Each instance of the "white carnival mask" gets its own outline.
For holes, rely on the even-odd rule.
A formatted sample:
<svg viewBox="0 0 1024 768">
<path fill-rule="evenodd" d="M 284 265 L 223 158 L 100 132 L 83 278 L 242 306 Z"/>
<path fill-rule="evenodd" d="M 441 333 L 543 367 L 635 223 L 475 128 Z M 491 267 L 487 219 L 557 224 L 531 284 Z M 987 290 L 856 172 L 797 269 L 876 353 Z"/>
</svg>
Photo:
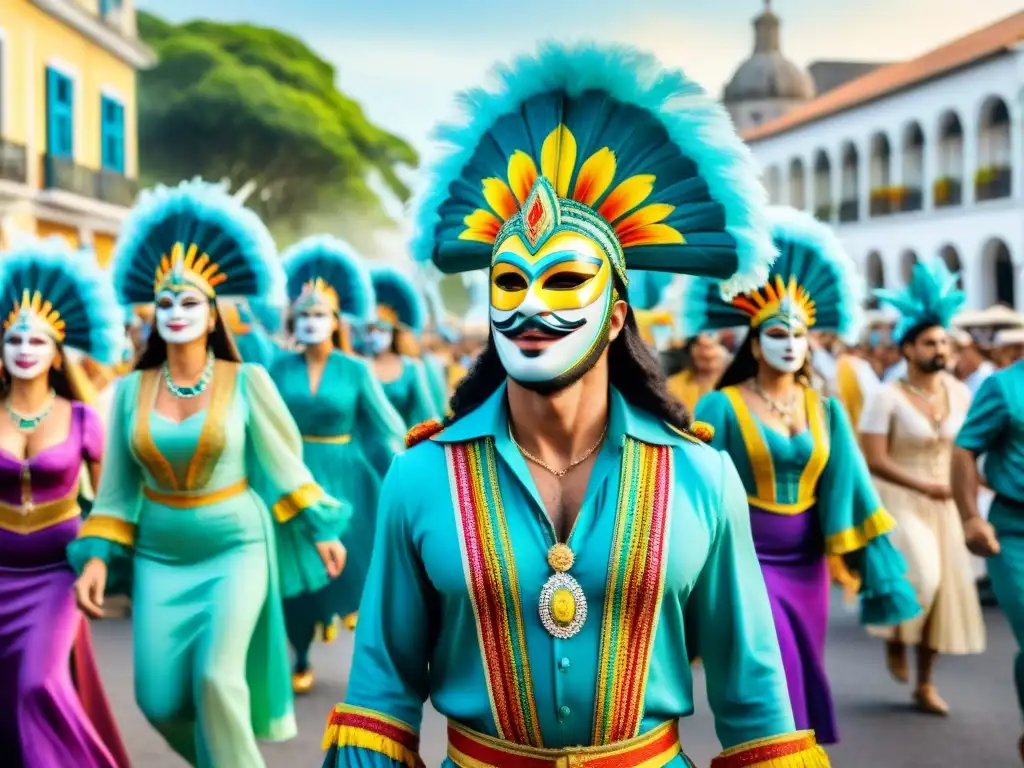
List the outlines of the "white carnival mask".
<svg viewBox="0 0 1024 768">
<path fill-rule="evenodd" d="M 211 308 L 210 300 L 198 290 L 191 288 L 184 288 L 176 290 L 165 289 L 160 291 L 156 297 L 155 317 L 157 332 L 167 344 L 184 344 L 194 341 L 209 331 Z"/>
<path fill-rule="evenodd" d="M 787 374 L 794 374 L 800 371 L 806 362 L 809 351 L 809 335 L 806 327 L 798 322 L 786 322 L 784 318 L 778 318 L 760 328 L 758 337 L 764 361 L 775 370 Z"/>
<path fill-rule="evenodd" d="M 22 312 L 15 323 L 11 324 L 3 336 L 3 365 L 12 377 L 25 380 L 32 380 L 48 373 L 57 354 L 57 346 L 45 322 L 31 312 Z"/>
<path fill-rule="evenodd" d="M 335 314 L 322 304 L 305 308 L 296 315 L 294 322 L 294 335 L 297 343 L 308 346 L 319 344 L 331 337 L 335 327 Z"/>
</svg>

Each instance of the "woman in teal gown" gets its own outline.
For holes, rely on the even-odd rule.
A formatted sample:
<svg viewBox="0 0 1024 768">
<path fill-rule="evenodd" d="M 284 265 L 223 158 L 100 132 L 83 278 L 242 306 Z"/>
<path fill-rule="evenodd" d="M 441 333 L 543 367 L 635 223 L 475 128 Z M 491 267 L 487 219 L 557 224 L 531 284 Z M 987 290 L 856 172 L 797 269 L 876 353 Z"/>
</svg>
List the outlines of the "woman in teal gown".
<svg viewBox="0 0 1024 768">
<path fill-rule="evenodd" d="M 886 535 L 896 524 L 880 502 L 846 414 L 838 399 L 821 397 L 809 384 L 808 330 L 857 335 L 862 289 L 852 264 L 832 230 L 804 213 L 787 207 L 768 210 L 774 241 L 780 253 L 764 286 L 726 302 L 717 281 L 702 278 L 689 281 L 683 304 L 685 336 L 749 323 L 748 337 L 715 391 L 701 398 L 694 415 L 713 429 L 712 444 L 732 456 L 748 496 L 754 544 L 767 587 L 797 728 L 812 728 L 824 745 L 840 740 L 824 660 L 829 611 L 830 574 L 850 578 L 842 557 L 854 560 L 861 575 L 861 610 L 864 623 L 892 625 L 920 613 L 912 588 L 904 577 L 905 563 Z"/>
<path fill-rule="evenodd" d="M 370 274 L 376 302 L 376 319 L 368 324 L 366 335 L 375 373 L 383 386 L 384 392 L 403 420 L 406 429 L 429 420 L 439 418 L 441 412 L 432 396 L 427 372 L 422 361 L 418 359 L 420 353 L 418 339 L 425 324 L 425 310 L 422 299 L 411 281 L 399 271 L 389 267 L 379 267 L 371 270 Z"/>
<path fill-rule="evenodd" d="M 120 382 L 109 415 L 107 449 L 94 508 L 67 554 L 80 575 L 75 587 L 78 604 L 91 616 L 102 617 L 104 593 L 132 568 L 135 699 L 146 718 L 188 764 L 204 768 L 264 766 L 256 739 L 285 740 L 296 734 L 280 597 L 322 588 L 345 564 L 340 541 L 348 511 L 325 496 L 301 461 L 301 436 L 264 368 L 241 363 L 217 312 L 216 295 L 252 295 L 268 291 L 276 277 L 273 243 L 259 219 L 219 187 L 195 181 L 145 194 L 126 221 L 114 255 L 114 282 L 122 304 L 155 303 L 155 328 L 134 372 Z"/>
<path fill-rule="evenodd" d="M 346 617 L 348 626 L 353 626 L 373 548 L 379 487 L 392 457 L 403 448 L 404 426 L 366 362 L 347 353 L 347 323 L 341 317 L 366 318 L 373 310 L 372 285 L 358 255 L 342 241 L 321 235 L 297 243 L 283 255 L 291 313 L 290 327 L 301 352 L 279 353 L 270 373 L 302 434 L 304 460 L 316 480 L 332 498 L 343 499 L 354 512 L 343 540 L 348 556 L 344 573 L 323 590 L 285 600 L 287 634 L 295 654 L 292 682 L 295 693 L 307 693 L 315 683 L 307 654 L 319 626 L 324 641 L 334 639 L 336 616 Z"/>
</svg>

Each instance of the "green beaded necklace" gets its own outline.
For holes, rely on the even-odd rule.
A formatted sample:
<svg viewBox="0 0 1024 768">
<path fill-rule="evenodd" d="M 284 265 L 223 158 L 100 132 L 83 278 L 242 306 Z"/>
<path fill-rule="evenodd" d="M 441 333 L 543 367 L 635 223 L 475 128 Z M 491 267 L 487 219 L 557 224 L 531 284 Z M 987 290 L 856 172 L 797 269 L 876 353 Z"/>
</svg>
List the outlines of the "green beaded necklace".
<svg viewBox="0 0 1024 768">
<path fill-rule="evenodd" d="M 212 377 L 215 359 L 211 349 L 207 355 L 207 360 L 202 373 L 195 385 L 189 386 L 178 386 L 172 379 L 166 360 L 163 367 L 163 375 L 166 386 L 172 397 L 183 399 L 192 399 L 203 393 Z"/>
<path fill-rule="evenodd" d="M 9 399 L 5 399 L 4 406 L 8 417 L 18 430 L 24 433 L 30 433 L 35 431 L 38 427 L 49 415 L 56 397 L 55 391 L 52 388 L 44 405 L 36 414 L 30 416 L 26 416 L 15 411 L 11 405 Z"/>
</svg>

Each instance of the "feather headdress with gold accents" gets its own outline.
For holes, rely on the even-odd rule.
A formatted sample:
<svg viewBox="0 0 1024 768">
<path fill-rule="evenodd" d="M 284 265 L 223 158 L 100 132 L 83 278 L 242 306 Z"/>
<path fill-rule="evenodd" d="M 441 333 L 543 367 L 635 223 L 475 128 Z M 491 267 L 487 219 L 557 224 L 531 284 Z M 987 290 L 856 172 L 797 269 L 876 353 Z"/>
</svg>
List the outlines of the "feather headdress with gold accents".
<svg viewBox="0 0 1024 768">
<path fill-rule="evenodd" d="M 897 290 L 879 289 L 873 292 L 880 302 L 898 311 L 900 316 L 893 330 L 893 337 L 899 344 L 913 328 L 927 324 L 949 329 L 955 316 L 962 308 L 966 300 L 966 295 L 959 287 L 959 275 L 951 271 L 942 257 L 936 256 L 929 260 L 917 263 L 913 267 L 910 280 L 905 288 Z"/>
<path fill-rule="evenodd" d="M 371 319 L 374 306 L 374 295 L 369 275 L 361 257 L 352 247 L 340 239 L 327 235 L 308 237 L 289 248 L 281 257 L 285 273 L 288 299 L 295 311 L 312 304 L 325 303 L 335 311 L 361 322 Z"/>
<path fill-rule="evenodd" d="M 159 291 L 168 288 L 192 287 L 209 297 L 272 295 L 279 291 L 281 276 L 273 239 L 258 216 L 229 194 L 223 185 L 191 180 L 174 187 L 159 186 L 144 192 L 124 223 L 114 251 L 113 279 L 116 290 L 123 304 L 143 304 L 152 302 Z"/>
<path fill-rule="evenodd" d="M 498 88 L 471 90 L 460 97 L 468 118 L 466 124 L 441 126 L 435 135 L 449 150 L 434 170 L 426 196 L 418 203 L 413 258 L 433 261 L 446 274 L 490 267 L 492 251 L 515 233 L 536 250 L 554 231 L 579 230 L 603 246 L 623 286 L 630 268 L 709 276 L 726 281 L 729 290 L 742 291 L 762 284 L 775 253 L 763 213 L 766 198 L 751 157 L 721 106 L 681 72 L 665 71 L 655 58 L 625 46 L 561 45 L 548 43 L 535 56 L 526 56 L 496 70 Z"/>
<path fill-rule="evenodd" d="M 393 267 L 380 266 L 370 269 L 370 276 L 376 303 L 378 316 L 394 325 L 399 325 L 411 331 L 417 336 L 422 333 L 426 322 L 426 308 L 424 300 L 410 278 Z"/>
<path fill-rule="evenodd" d="M 723 296 L 720 282 L 704 278 L 691 278 L 684 289 L 682 331 L 686 337 L 705 331 L 748 325 L 755 329 L 770 319 L 786 316 L 816 330 L 833 332 L 855 342 L 862 323 L 863 279 L 855 272 L 855 266 L 832 229 L 802 211 L 782 206 L 767 208 L 773 239 L 780 255 L 772 266 L 767 281 L 757 288 L 729 299 Z"/>
<path fill-rule="evenodd" d="M 124 331 L 122 311 L 116 300 L 108 276 L 102 272 L 91 253 L 72 249 L 63 239 L 57 237 L 38 241 L 23 241 L 0 258 L 0 311 L 2 315 L 4 332 L 20 327 L 42 329 L 58 343 L 82 353 L 104 365 L 112 365 L 119 360 Z"/>
</svg>

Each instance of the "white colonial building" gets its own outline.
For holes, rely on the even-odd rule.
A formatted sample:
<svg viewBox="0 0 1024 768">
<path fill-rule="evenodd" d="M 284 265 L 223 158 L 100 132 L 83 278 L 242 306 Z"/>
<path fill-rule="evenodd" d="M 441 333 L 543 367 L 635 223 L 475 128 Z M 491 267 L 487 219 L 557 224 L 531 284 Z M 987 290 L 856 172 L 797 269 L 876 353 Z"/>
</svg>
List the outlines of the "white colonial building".
<svg viewBox="0 0 1024 768">
<path fill-rule="evenodd" d="M 773 202 L 794 205 L 833 223 L 872 287 L 897 287 L 906 280 L 916 259 L 940 254 L 952 268 L 960 270 L 970 306 L 981 307 L 1000 302 L 1024 311 L 1024 15 L 1023 11 L 909 61 L 879 66 L 788 109 L 782 116 L 745 128 L 743 135 L 762 167 L 764 181 Z"/>
</svg>

